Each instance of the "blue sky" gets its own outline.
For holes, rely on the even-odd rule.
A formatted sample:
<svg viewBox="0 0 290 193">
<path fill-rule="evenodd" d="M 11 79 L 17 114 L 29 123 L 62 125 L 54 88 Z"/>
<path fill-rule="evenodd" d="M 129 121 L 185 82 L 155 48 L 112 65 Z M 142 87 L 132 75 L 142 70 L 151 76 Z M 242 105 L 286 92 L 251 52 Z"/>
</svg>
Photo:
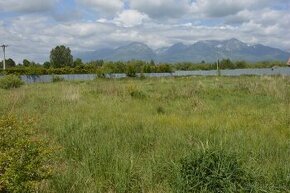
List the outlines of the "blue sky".
<svg viewBox="0 0 290 193">
<path fill-rule="evenodd" d="M 8 44 L 7 55 L 20 63 L 24 58 L 38 62 L 48 60 L 50 50 L 57 45 L 63 44 L 70 47 L 75 52 L 93 50 L 110 47 L 117 47 L 132 42 L 144 42 L 154 49 L 168 46 L 179 42 L 190 44 L 200 40 L 215 39 L 220 40 L 234 38 L 252 44 L 260 43 L 290 51 L 290 0 L 245 0 L 241 1 L 229 0 L 112 0 L 0 0 L 0 44 Z"/>
</svg>

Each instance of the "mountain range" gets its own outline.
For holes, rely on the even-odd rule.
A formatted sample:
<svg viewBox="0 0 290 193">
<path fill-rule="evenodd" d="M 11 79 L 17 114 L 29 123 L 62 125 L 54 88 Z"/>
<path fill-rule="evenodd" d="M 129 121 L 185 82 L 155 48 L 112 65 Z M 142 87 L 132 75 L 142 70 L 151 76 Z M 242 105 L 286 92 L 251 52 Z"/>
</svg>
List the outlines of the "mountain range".
<svg viewBox="0 0 290 193">
<path fill-rule="evenodd" d="M 134 59 L 148 61 L 153 60 L 157 62 L 165 62 L 169 63 L 182 62 L 199 62 L 203 61 L 208 62 L 213 62 L 218 59 L 229 58 L 232 60 L 243 60 L 251 62 L 264 61 L 287 61 L 290 56 L 290 53 L 279 49 L 266 46 L 259 44 L 251 45 L 233 38 L 233 39 L 218 41 L 220 40 L 211 40 L 199 41 L 191 45 L 186 45 L 182 43 L 178 43 L 171 46 L 162 48 L 155 50 L 151 49 L 148 45 L 139 42 L 135 42 L 113 49 L 101 49 L 89 52 L 83 52 L 75 53 L 76 57 L 80 58 L 84 61 L 101 60 L 99 59 L 114 61 L 126 61 Z"/>
</svg>

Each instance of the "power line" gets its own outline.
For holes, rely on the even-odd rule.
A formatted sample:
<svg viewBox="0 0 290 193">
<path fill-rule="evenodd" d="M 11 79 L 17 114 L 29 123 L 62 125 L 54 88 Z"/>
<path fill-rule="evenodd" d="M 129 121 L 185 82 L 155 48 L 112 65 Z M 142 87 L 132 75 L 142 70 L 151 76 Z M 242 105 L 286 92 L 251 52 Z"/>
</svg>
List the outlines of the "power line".
<svg viewBox="0 0 290 193">
<path fill-rule="evenodd" d="M 4 48 L 3 49 L 3 56 L 4 54 L 3 63 L 3 70 L 7 69 L 6 68 L 6 64 L 5 51 L 8 46 L 9 45 L 4 45 L 4 44 L 1 46 L 0 47 Z"/>
</svg>

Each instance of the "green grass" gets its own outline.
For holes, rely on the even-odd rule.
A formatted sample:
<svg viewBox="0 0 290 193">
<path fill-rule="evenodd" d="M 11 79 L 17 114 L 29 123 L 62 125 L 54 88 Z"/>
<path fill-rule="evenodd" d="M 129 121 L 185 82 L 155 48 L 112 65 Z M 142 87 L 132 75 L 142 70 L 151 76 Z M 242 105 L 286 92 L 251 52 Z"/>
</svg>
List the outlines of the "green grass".
<svg viewBox="0 0 290 193">
<path fill-rule="evenodd" d="M 203 151 L 223 152 L 230 157 L 236 155 L 233 160 L 219 158 L 224 169 L 228 164 L 239 162 L 238 171 L 251 175 L 252 192 L 289 192 L 290 184 L 290 77 L 243 77 L 196 77 L 147 79 L 143 80 L 134 79 L 114 80 L 99 79 L 95 81 L 81 82 L 62 82 L 47 84 L 34 84 L 11 90 L 0 90 L 0 114 L 12 113 L 20 118 L 27 117 L 32 117 L 37 120 L 38 127 L 55 139 L 63 148 L 61 156 L 62 164 L 58 166 L 59 170 L 58 174 L 53 178 L 48 192 L 116 192 L 120 193 L 131 192 L 155 192 L 159 193 L 182 192 L 183 181 L 182 176 L 182 161 L 191 155 L 198 155 L 205 159 L 209 156 L 201 156 Z M 224 193 L 236 190 L 231 183 L 229 189 L 224 189 Z M 201 185 L 205 191 L 207 185 Z M 211 162 L 204 159 L 205 164 Z M 239 189 L 240 193 L 247 190 Z M 224 182 L 229 184 L 226 177 Z M 215 175 L 214 180 L 218 179 Z"/>
</svg>

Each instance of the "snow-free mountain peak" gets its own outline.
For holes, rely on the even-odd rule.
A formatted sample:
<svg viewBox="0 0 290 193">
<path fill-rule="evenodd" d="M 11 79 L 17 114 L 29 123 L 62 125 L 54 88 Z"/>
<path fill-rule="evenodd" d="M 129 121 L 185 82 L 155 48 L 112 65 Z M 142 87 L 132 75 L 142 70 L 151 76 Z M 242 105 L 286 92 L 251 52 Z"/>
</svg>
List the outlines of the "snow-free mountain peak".
<svg viewBox="0 0 290 193">
<path fill-rule="evenodd" d="M 202 62 L 200 61 L 213 62 L 218 59 L 229 58 L 232 60 L 242 60 L 254 62 L 256 61 L 275 60 L 286 61 L 290 57 L 290 53 L 279 49 L 266 46 L 259 44 L 253 45 L 245 43 L 235 38 L 225 40 L 208 40 L 198 41 L 191 45 L 182 43 L 180 42 L 168 47 L 164 47 L 156 50 L 151 49 L 148 45 L 138 42 L 133 42 L 115 49 L 103 49 L 92 52 L 87 52 L 76 55 L 85 61 L 102 59 L 116 61 L 126 61 L 134 59 L 147 61 L 154 60 L 158 62 L 176 63 L 177 62 Z"/>
</svg>

